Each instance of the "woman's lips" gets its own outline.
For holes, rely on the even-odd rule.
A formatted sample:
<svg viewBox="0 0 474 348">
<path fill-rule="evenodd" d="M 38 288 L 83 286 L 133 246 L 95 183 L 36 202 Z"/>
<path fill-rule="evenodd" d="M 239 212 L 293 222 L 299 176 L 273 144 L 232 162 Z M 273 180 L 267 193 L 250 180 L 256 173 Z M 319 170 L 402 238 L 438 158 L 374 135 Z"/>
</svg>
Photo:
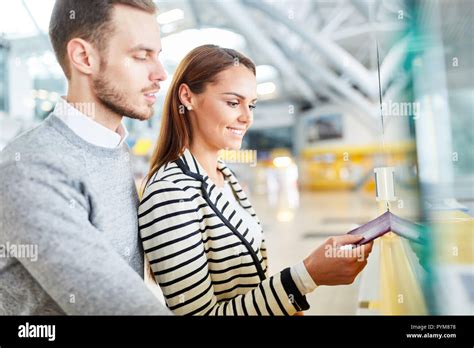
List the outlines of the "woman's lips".
<svg viewBox="0 0 474 348">
<path fill-rule="evenodd" d="M 241 137 L 244 135 L 245 131 L 245 129 L 229 127 L 226 128 L 232 133 L 232 134 L 236 136 Z"/>
</svg>

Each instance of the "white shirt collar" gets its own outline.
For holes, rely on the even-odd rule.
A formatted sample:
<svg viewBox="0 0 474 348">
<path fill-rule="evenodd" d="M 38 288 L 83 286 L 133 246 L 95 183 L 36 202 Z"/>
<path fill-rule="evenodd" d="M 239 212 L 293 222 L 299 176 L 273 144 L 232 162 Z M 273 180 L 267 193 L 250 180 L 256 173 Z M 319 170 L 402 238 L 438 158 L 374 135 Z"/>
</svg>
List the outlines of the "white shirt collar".
<svg viewBox="0 0 474 348">
<path fill-rule="evenodd" d="M 84 140 L 94 145 L 109 148 L 116 148 L 122 145 L 128 135 L 128 131 L 123 123 L 121 123 L 116 132 L 113 131 L 95 121 L 90 117 L 81 112 L 66 101 L 63 96 L 57 103 L 53 112 L 55 116 L 62 120 L 71 130 Z"/>
</svg>

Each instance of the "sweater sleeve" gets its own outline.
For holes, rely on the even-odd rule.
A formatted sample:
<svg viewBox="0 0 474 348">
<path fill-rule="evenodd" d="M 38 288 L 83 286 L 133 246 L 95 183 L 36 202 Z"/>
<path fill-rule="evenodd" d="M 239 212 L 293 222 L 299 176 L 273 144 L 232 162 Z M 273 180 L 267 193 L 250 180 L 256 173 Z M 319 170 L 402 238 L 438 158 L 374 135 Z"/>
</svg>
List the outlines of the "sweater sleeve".
<svg viewBox="0 0 474 348">
<path fill-rule="evenodd" d="M 149 290 L 143 280 L 112 247 L 102 234 L 89 220 L 89 203 L 79 183 L 75 185 L 61 169 L 38 163 L 24 165 L 20 163 L 5 163 L 0 168 L 1 179 L 0 186 L 0 208 L 2 225 L 0 236 L 1 242 L 19 245 L 36 245 L 38 249 L 38 259 L 17 258 L 18 260 L 51 298 L 59 305 L 66 314 L 76 315 L 131 314 L 171 314 Z"/>
<path fill-rule="evenodd" d="M 310 308 L 305 298 L 299 291 L 291 275 L 290 267 L 264 280 L 246 293 L 227 300 L 218 301 L 209 271 L 208 254 L 202 236 L 196 204 L 192 197 L 174 183 L 162 180 L 155 182 L 148 187 L 139 210 L 139 219 L 140 231 L 146 255 L 149 259 L 154 276 L 161 288 L 167 305 L 175 314 L 184 315 L 291 315 L 298 311 Z"/>
</svg>

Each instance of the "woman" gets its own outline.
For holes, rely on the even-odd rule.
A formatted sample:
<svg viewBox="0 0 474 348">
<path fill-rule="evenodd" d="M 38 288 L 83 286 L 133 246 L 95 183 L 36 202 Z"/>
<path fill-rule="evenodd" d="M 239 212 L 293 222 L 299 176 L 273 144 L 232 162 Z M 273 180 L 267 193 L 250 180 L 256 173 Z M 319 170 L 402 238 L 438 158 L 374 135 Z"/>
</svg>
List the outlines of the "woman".
<svg viewBox="0 0 474 348">
<path fill-rule="evenodd" d="M 175 314 L 226 315 L 292 315 L 309 307 L 304 295 L 320 284 L 351 282 L 366 263 L 355 265 L 352 260 L 324 261 L 324 248 L 319 248 L 304 261 L 267 278 L 267 253 L 260 223 L 251 204 L 233 173 L 217 156 L 220 149 L 239 149 L 244 135 L 253 122 L 253 110 L 257 101 L 255 67 L 251 60 L 236 51 L 206 44 L 192 50 L 179 65 L 166 96 L 159 139 L 152 161 L 139 211 L 140 232 L 146 256 L 168 306 Z M 349 236 L 344 241 L 350 243 L 360 239 Z M 317 264 L 323 271 L 317 271 L 313 264 Z M 338 276 L 341 268 L 348 272 Z M 371 248 L 362 249 L 368 255 Z"/>
</svg>

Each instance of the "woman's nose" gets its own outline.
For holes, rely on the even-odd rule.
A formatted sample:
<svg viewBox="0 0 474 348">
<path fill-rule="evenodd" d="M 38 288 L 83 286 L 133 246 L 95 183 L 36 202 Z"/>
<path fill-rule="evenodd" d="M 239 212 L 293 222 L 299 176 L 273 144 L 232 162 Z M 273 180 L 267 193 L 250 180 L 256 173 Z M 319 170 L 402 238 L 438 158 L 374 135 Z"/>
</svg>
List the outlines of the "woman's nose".
<svg viewBox="0 0 474 348">
<path fill-rule="evenodd" d="M 242 108 L 243 109 L 240 118 L 239 116 L 239 120 L 240 122 L 251 123 L 253 122 L 253 112 L 249 107 L 244 105 Z"/>
</svg>

